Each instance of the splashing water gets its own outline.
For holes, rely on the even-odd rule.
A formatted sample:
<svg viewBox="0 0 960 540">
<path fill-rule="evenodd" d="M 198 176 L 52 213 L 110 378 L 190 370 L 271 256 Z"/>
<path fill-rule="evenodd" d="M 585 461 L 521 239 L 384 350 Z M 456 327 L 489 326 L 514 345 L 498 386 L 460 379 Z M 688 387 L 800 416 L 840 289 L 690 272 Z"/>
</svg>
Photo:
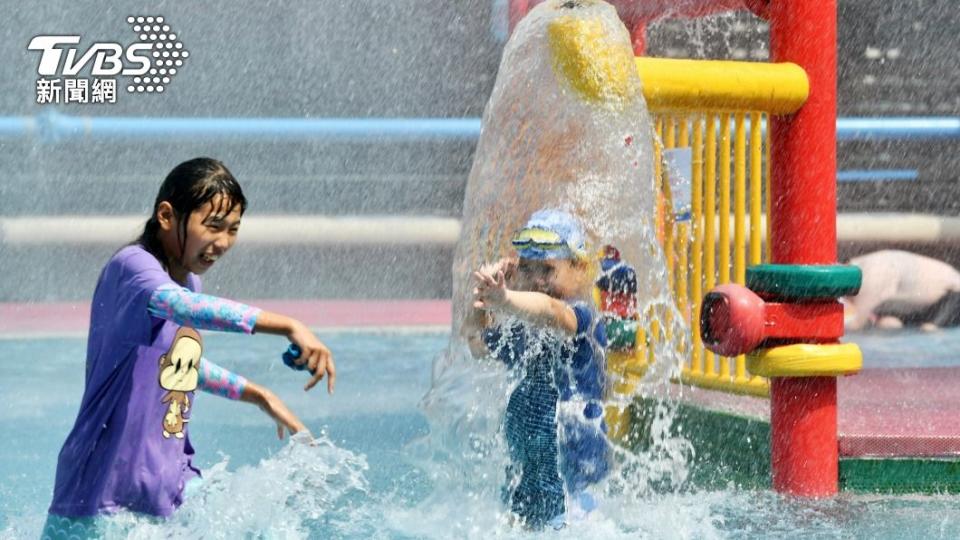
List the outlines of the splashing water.
<svg viewBox="0 0 960 540">
<path fill-rule="evenodd" d="M 458 536 L 480 536 L 494 529 L 509 536 L 510 517 L 499 501 L 508 459 L 501 424 L 507 400 L 517 381 L 504 367 L 472 359 L 460 330 L 472 301 L 472 269 L 512 254 L 510 237 L 535 210 L 546 207 L 562 208 L 579 217 L 585 228 L 590 253 L 596 253 L 605 245 L 616 245 L 625 261 L 637 268 L 639 312 L 646 315 L 645 327 L 656 321 L 667 338 L 652 343 L 657 361 L 638 390 L 644 395 L 656 398 L 649 443 L 641 453 L 618 446 L 613 450 L 618 469 L 602 484 L 599 510 L 587 516 L 592 538 L 599 529 L 615 536 L 648 532 L 649 519 L 629 518 L 623 508 L 666 504 L 660 495 L 680 488 L 685 482 L 692 451 L 689 443 L 671 431 L 676 406 L 666 398 L 670 378 L 675 375 L 687 344 L 681 338 L 686 335 L 669 290 L 663 255 L 656 236 L 653 135 L 627 32 L 613 8 L 602 2 L 584 0 L 576 2 L 549 1 L 539 5 L 522 20 L 505 48 L 497 81 L 483 117 L 483 128 L 466 190 L 462 230 L 453 267 L 453 332 L 448 350 L 435 361 L 433 387 L 421 403 L 432 432 L 413 449 L 435 484 L 428 505 L 433 511 L 470 500 L 471 508 L 440 510 L 437 515 L 456 518 Z M 715 531 L 711 517 L 692 515 L 684 517 L 699 524 L 680 528 L 706 538 Z M 625 407 L 636 396 L 611 396 L 610 401 Z M 422 519 L 431 513 L 413 510 Z M 660 529 L 656 536 L 673 536 Z M 569 531 L 585 531 L 574 524 Z M 656 492 L 657 502 L 646 500 Z"/>
<path fill-rule="evenodd" d="M 262 460 L 256 466 L 244 466 L 235 471 L 227 471 L 229 457 L 205 471 L 203 483 L 189 494 L 192 503 L 183 506 L 170 520 L 163 521 L 126 512 L 121 513 L 103 522 L 104 537 L 123 537 L 139 539 L 205 537 L 243 537 L 254 531 L 266 538 L 308 538 L 317 530 L 329 531 L 331 536 L 363 536 L 373 519 L 359 519 L 363 512 L 345 512 L 346 508 L 368 498 L 367 482 L 364 475 L 368 467 L 365 457 L 337 447 L 324 434 L 312 441 L 307 434 L 298 434 L 278 454 Z"/>
<path fill-rule="evenodd" d="M 183 507 L 172 524 L 165 524 L 156 532 L 170 533 L 171 529 L 197 534 L 197 524 L 205 524 L 209 532 L 225 536 L 242 535 L 250 531 L 260 531 L 269 536 L 306 537 L 309 529 L 319 524 L 334 533 L 360 533 L 353 528 L 358 522 L 343 521 L 343 508 L 356 501 L 364 499 L 368 494 L 365 472 L 368 468 L 365 457 L 335 446 L 324 434 L 316 440 L 297 436 L 276 455 L 261 461 L 258 465 L 228 472 L 226 458 L 206 472 L 204 482 L 193 496 L 198 502 Z"/>
</svg>

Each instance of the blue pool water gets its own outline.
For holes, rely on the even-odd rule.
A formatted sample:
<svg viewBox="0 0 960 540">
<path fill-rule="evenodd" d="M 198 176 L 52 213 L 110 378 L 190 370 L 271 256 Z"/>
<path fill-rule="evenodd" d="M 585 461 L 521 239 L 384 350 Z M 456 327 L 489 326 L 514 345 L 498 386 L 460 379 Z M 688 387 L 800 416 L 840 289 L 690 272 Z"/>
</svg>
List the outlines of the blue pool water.
<svg viewBox="0 0 960 540">
<path fill-rule="evenodd" d="M 960 329 L 945 329 L 927 332 L 910 329 L 887 331 L 875 330 L 848 334 L 842 341 L 857 343 L 864 353 L 864 368 L 951 367 L 960 366 Z"/>
<path fill-rule="evenodd" d="M 303 393 L 304 375 L 285 368 L 278 357 L 286 346 L 282 338 L 209 334 L 206 349 L 211 359 L 275 390 L 319 439 L 314 446 L 277 441 L 273 424 L 255 407 L 203 394 L 196 401 L 190 432 L 206 482 L 171 520 L 161 523 L 128 515 L 115 518 L 115 536 L 143 538 L 250 537 L 277 538 L 883 538 L 960 538 L 960 496 L 888 496 L 845 494 L 828 501 L 790 500 L 768 491 L 727 490 L 703 492 L 684 485 L 683 450 L 672 457 L 619 455 L 619 461 L 630 464 L 604 488 L 599 511 L 561 530 L 533 534 L 513 528 L 495 495 L 501 479 L 497 473 L 456 476 L 461 469 L 447 462 L 467 458 L 423 443 L 432 429 L 419 404 L 431 384 L 431 363 L 448 342 L 448 333 L 413 333 L 341 332 L 321 335 L 336 354 L 339 376 L 336 394 L 328 397 L 321 387 Z M 0 538 L 36 538 L 50 498 L 57 452 L 72 424 L 82 391 L 84 339 L 26 339 L 0 339 L 0 398 Z M 856 335 L 865 352 L 867 368 L 900 365 L 960 365 L 960 332 L 948 331 L 933 336 L 909 333 Z M 672 475 L 671 490 L 649 488 L 650 476 Z M 673 444 L 682 449 L 682 441 L 667 441 L 658 451 Z"/>
</svg>

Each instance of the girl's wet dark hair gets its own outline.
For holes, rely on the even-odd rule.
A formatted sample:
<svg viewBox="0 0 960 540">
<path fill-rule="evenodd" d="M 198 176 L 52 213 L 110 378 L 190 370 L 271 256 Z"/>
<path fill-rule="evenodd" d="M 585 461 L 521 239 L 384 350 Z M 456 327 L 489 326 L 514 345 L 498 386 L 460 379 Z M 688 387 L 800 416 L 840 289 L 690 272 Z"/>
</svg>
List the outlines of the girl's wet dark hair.
<svg viewBox="0 0 960 540">
<path fill-rule="evenodd" d="M 167 267 L 170 265 L 157 234 L 160 229 L 157 217 L 157 211 L 160 204 L 165 201 L 171 205 L 179 223 L 178 238 L 182 252 L 185 247 L 187 222 L 194 211 L 213 199 L 218 195 L 222 195 L 218 207 L 213 209 L 214 214 L 227 214 L 239 205 L 241 214 L 245 213 L 247 202 L 239 184 L 223 163 L 212 158 L 198 157 L 179 164 L 167 175 L 158 192 L 151 215 L 144 227 L 142 234 L 135 242 L 141 245 Z"/>
</svg>

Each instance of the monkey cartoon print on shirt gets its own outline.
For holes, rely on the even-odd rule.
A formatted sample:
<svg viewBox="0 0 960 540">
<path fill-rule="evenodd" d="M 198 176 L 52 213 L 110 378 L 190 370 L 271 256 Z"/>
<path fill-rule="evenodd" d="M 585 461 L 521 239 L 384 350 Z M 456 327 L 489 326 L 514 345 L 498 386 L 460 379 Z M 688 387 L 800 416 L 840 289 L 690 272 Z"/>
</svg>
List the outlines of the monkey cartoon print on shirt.
<svg viewBox="0 0 960 540">
<path fill-rule="evenodd" d="M 189 412 L 190 402 L 187 392 L 192 392 L 197 388 L 199 379 L 199 366 L 202 353 L 202 338 L 196 330 L 182 326 L 177 332 L 168 351 L 160 357 L 159 385 L 168 391 L 160 401 L 168 404 L 162 422 L 163 438 L 175 437 L 181 440 L 184 436 L 184 426 L 190 420 L 183 415 Z"/>
</svg>

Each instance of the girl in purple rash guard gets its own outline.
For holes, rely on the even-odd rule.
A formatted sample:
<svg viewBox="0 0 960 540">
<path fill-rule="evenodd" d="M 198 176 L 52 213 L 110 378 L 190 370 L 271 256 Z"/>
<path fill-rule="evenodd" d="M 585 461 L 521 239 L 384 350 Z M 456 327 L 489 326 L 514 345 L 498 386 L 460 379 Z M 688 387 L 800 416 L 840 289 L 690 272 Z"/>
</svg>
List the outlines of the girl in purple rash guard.
<svg viewBox="0 0 960 540">
<path fill-rule="evenodd" d="M 328 391 L 333 392 L 336 370 L 329 349 L 299 320 L 201 293 L 200 276 L 233 246 L 247 202 L 238 183 L 221 162 L 203 157 L 178 164 L 167 176 L 158 193 L 152 213 L 139 239 L 115 253 L 101 272 L 91 304 L 84 391 L 77 419 L 60 452 L 53 498 L 43 538 L 97 536 L 97 516 L 123 510 L 161 517 L 170 516 L 184 501 L 184 486 L 201 474 L 193 465 L 188 423 L 194 411 L 194 393 L 197 389 L 258 405 L 278 423 L 278 437 L 306 429 L 275 394 L 207 360 L 198 329 L 284 335 L 302 351 L 297 363 L 305 363 L 313 374 L 305 389 L 310 389 L 326 375 Z"/>
</svg>

